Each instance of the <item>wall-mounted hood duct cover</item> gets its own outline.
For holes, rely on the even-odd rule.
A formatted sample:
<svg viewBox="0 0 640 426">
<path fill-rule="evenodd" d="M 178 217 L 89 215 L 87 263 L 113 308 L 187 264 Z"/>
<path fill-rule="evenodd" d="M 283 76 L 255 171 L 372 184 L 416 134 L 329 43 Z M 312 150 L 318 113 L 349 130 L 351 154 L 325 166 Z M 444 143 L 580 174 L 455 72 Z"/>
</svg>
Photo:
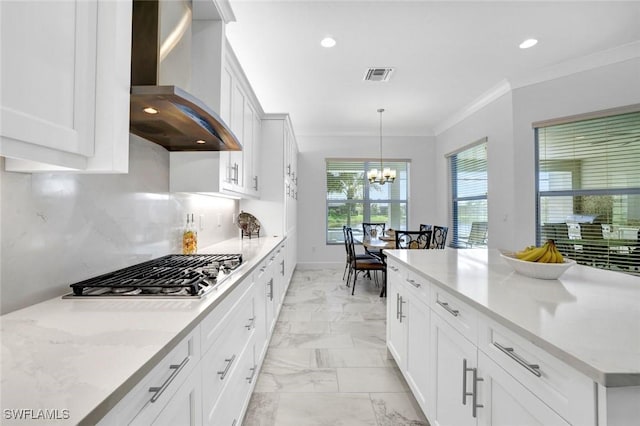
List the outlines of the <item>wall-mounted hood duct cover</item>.
<svg viewBox="0 0 640 426">
<path fill-rule="evenodd" d="M 240 151 L 242 147 L 238 139 L 218 115 L 202 101 L 178 87 L 169 85 L 157 85 L 159 58 L 158 38 L 159 14 L 159 1 L 133 0 L 131 81 L 130 110 L 130 132 L 161 145 L 170 151 Z"/>
</svg>

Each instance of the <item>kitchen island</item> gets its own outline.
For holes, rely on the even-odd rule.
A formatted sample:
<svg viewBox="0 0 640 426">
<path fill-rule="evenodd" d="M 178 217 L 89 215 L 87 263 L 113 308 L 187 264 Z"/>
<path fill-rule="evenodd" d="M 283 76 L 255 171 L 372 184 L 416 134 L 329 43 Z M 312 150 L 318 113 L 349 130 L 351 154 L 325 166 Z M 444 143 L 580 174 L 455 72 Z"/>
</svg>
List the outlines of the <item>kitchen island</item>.
<svg viewBox="0 0 640 426">
<path fill-rule="evenodd" d="M 500 398 L 509 394 L 517 402 L 529 401 L 521 414 L 544 424 L 624 425 L 640 415 L 640 278 L 617 272 L 605 271 L 580 265 L 573 266 L 557 280 L 541 280 L 523 276 L 513 271 L 496 250 L 385 250 L 389 260 L 388 321 L 388 346 L 429 419 L 441 423 L 469 424 L 467 418 L 482 424 L 493 424 L 492 418 L 500 418 Z M 464 415 L 460 420 L 446 418 L 456 407 L 445 399 L 449 390 Z M 448 360 L 460 356 L 460 365 L 451 365 L 452 375 L 448 376 L 445 354 Z M 462 377 L 462 389 L 449 389 L 448 380 L 455 381 L 456 387 Z M 508 419 L 518 419 L 517 410 L 511 407 Z"/>
<path fill-rule="evenodd" d="M 213 291 L 200 299 L 92 298 L 65 299 L 55 298 L 8 314 L 0 317 L 2 329 L 2 424 L 25 424 L 25 419 L 40 423 L 44 418 L 55 424 L 96 424 L 106 415 L 162 360 L 187 337 L 195 334 L 197 342 L 200 336 L 199 325 L 211 315 L 239 285 L 252 286 L 259 266 L 262 273 L 266 267 L 265 260 L 269 254 L 284 248 L 285 240 L 280 237 L 263 237 L 250 239 L 233 239 L 201 249 L 198 253 L 242 253 L 244 263 Z M 256 319 L 254 314 L 252 327 L 266 327 L 262 318 Z M 257 288 L 256 294 L 264 294 L 263 290 Z"/>
</svg>

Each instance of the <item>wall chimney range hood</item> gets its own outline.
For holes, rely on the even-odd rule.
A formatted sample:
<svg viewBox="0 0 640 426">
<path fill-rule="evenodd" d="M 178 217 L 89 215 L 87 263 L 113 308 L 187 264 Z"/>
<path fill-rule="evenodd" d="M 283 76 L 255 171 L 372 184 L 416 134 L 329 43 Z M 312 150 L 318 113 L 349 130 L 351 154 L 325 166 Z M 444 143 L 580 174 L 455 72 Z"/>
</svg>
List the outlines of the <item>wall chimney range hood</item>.
<svg viewBox="0 0 640 426">
<path fill-rule="evenodd" d="M 160 9 L 159 1 L 133 0 L 132 36 L 131 86 L 130 103 L 130 132 L 161 145 L 170 151 L 240 151 L 242 147 L 236 136 L 217 114 L 201 100 L 174 85 L 158 85 L 159 65 L 159 35 Z M 186 73 L 190 73 L 188 65 L 184 67 Z"/>
</svg>

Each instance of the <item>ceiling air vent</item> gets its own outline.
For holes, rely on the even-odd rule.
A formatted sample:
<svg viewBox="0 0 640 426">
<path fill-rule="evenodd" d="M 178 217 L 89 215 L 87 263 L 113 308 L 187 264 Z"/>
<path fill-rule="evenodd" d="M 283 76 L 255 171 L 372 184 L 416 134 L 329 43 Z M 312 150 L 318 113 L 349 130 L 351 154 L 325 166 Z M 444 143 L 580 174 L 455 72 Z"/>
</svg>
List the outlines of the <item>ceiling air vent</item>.
<svg viewBox="0 0 640 426">
<path fill-rule="evenodd" d="M 389 80 L 391 75 L 393 71 L 393 68 L 369 68 L 364 76 L 364 80 L 367 81 L 385 82 Z"/>
</svg>

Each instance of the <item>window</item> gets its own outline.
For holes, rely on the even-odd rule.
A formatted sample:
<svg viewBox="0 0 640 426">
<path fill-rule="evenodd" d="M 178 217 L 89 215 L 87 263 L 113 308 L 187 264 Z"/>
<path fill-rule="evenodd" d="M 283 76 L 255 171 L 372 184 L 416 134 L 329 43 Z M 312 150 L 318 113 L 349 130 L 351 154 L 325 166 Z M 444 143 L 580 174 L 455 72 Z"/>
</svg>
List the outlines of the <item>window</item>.
<svg viewBox="0 0 640 426">
<path fill-rule="evenodd" d="M 382 185 L 369 183 L 367 179 L 367 172 L 371 169 L 380 167 L 379 160 L 346 160 L 326 159 L 327 193 L 327 244 L 340 244 L 344 243 L 342 227 L 346 225 L 352 227 L 355 238 L 362 237 L 362 222 L 386 223 L 386 229 L 407 229 L 409 161 L 385 161 L 384 166 L 397 170 L 395 182 Z"/>
<path fill-rule="evenodd" d="M 594 118 L 570 119 L 535 124 L 537 159 L 537 238 L 539 243 L 551 238 L 555 239 L 562 252 L 580 263 L 602 268 L 619 270 L 623 272 L 640 273 L 640 248 L 638 240 L 640 225 L 640 132 L 640 110 L 630 112 L 604 113 Z"/>
<path fill-rule="evenodd" d="M 482 247 L 486 249 L 488 230 L 487 179 L 487 139 L 484 138 L 461 151 L 448 155 L 451 180 L 450 184 L 451 200 L 449 216 L 451 220 L 450 226 L 452 231 L 451 246 L 459 248 L 469 248 Z"/>
</svg>

